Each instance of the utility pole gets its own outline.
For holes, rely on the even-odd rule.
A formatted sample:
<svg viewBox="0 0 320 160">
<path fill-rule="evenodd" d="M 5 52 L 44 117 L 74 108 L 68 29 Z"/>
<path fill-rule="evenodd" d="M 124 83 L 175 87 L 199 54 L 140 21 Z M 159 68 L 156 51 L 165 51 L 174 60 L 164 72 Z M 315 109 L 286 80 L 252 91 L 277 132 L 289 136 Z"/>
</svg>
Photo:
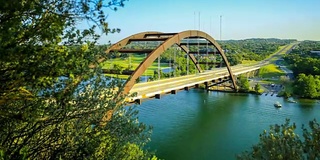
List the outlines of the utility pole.
<svg viewBox="0 0 320 160">
<path fill-rule="evenodd" d="M 199 12 L 199 17 L 198 21 L 199 27 L 199 32 L 201 30 L 200 25 L 200 10 Z"/>
<path fill-rule="evenodd" d="M 212 37 L 212 17 L 210 15 L 210 33 L 209 33 Z"/>
<path fill-rule="evenodd" d="M 222 15 L 220 15 L 220 39 L 221 41 L 222 33 Z"/>
<path fill-rule="evenodd" d="M 194 28 L 196 31 L 196 12 L 194 10 Z"/>
<path fill-rule="evenodd" d="M 200 49 L 199 51 L 200 48 L 199 43 L 200 43 L 199 40 L 199 36 L 198 39 L 198 50 L 197 61 L 196 59 L 197 62 L 195 66 L 196 71 L 197 69 L 196 68 L 199 64 L 199 59 L 200 61 L 199 57 L 200 59 L 199 54 Z M 199 20 L 198 18 L 199 31 L 201 30 L 200 25 L 200 10 L 199 13 Z M 199 71 L 199 69 L 197 73 L 201 72 Z"/>
<path fill-rule="evenodd" d="M 161 55 L 159 55 L 157 59 L 158 59 L 158 80 L 160 80 L 161 76 L 160 62 L 160 59 Z M 158 46 L 160 46 L 160 42 L 159 41 Z"/>
<path fill-rule="evenodd" d="M 220 41 L 223 39 L 221 38 L 222 36 L 222 15 L 220 15 Z M 222 67 L 222 62 L 223 60 L 221 55 L 220 68 Z"/>
</svg>

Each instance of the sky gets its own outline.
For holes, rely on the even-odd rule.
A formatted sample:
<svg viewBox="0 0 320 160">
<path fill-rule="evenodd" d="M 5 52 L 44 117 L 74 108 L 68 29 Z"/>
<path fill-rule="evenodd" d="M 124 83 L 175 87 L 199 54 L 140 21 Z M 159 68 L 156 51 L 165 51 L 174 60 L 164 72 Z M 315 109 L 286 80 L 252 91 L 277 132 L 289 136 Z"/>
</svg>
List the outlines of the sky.
<svg viewBox="0 0 320 160">
<path fill-rule="evenodd" d="M 118 11 L 107 10 L 108 18 L 107 20 L 111 28 L 120 28 L 121 32 L 107 35 L 102 37 L 99 42 L 101 45 L 109 42 L 114 43 L 133 34 L 146 31 L 156 31 L 172 33 L 195 29 L 203 31 L 209 34 L 217 40 L 226 40 L 235 39 L 235 40 L 251 38 L 274 38 L 287 39 L 310 40 L 320 40 L 320 0 L 128 0 L 123 8 L 118 8 Z M 221 21 L 221 35 L 220 32 L 220 19 Z"/>
</svg>

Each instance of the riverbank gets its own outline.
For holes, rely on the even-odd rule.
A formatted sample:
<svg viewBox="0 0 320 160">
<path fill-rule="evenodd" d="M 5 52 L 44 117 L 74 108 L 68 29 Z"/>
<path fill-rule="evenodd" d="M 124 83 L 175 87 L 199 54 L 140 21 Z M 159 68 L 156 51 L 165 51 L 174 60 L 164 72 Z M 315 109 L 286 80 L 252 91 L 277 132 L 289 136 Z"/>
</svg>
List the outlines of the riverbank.
<svg viewBox="0 0 320 160">
<path fill-rule="evenodd" d="M 258 78 L 251 78 L 249 79 L 248 79 L 250 87 L 250 91 L 248 92 L 237 92 L 240 93 L 247 93 L 261 95 L 265 94 L 266 95 L 270 94 L 271 96 L 275 95 L 279 97 L 279 93 L 283 92 L 285 88 L 285 86 L 281 84 L 280 83 L 279 85 L 277 80 L 271 81 L 267 81 L 266 79 Z M 236 92 L 231 88 L 226 86 L 216 85 L 218 86 L 213 86 L 208 89 L 210 91 L 224 92 L 228 93 L 232 93 Z M 254 87 L 258 84 L 260 84 L 260 91 L 257 93 L 255 90 L 254 92 Z"/>
</svg>

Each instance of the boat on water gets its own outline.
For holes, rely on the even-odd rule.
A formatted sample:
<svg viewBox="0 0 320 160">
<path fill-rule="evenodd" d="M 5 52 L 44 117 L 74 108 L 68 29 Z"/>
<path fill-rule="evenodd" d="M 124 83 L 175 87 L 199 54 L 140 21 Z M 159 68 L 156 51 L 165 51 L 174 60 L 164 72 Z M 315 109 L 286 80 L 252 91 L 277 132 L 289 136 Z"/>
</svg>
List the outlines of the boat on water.
<svg viewBox="0 0 320 160">
<path fill-rule="evenodd" d="M 296 101 L 292 99 L 288 99 L 288 102 L 293 103 L 298 103 Z"/>
<path fill-rule="evenodd" d="M 279 102 L 275 102 L 277 103 L 274 103 L 274 106 L 277 108 L 283 107 L 282 106 Z"/>
</svg>

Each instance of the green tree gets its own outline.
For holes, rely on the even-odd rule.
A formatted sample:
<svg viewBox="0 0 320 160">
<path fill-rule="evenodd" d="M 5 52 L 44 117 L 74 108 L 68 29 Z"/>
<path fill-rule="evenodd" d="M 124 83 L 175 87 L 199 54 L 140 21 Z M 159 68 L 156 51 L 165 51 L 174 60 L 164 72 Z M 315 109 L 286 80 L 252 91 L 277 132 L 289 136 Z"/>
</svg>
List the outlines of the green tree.
<svg viewBox="0 0 320 160">
<path fill-rule="evenodd" d="M 255 92 L 258 93 L 259 93 L 259 92 L 261 88 L 261 86 L 258 82 L 254 87 Z"/>
<path fill-rule="evenodd" d="M 125 68 L 118 64 L 114 64 L 113 66 L 113 70 L 114 69 L 116 73 L 121 74 L 122 72 Z"/>
<path fill-rule="evenodd" d="M 239 91 L 244 92 L 249 92 L 250 88 L 250 85 L 248 80 L 245 76 L 241 75 L 238 80 L 237 83 L 239 84 L 237 84 L 239 88 Z"/>
<path fill-rule="evenodd" d="M 253 39 L 237 40 L 219 41 L 219 43 L 226 52 L 228 54 L 236 55 L 238 60 L 234 59 L 232 61 L 232 57 L 228 57 L 228 59 L 231 58 L 230 62 L 231 66 L 235 62 L 241 61 L 244 60 L 252 60 L 259 61 L 264 59 L 271 54 L 278 50 L 280 46 L 286 45 L 295 41 L 297 40 L 290 39 L 284 40 L 269 38 L 271 39 Z"/>
<path fill-rule="evenodd" d="M 283 97 L 285 98 L 287 98 L 291 97 L 291 93 L 288 91 L 283 91 Z"/>
<path fill-rule="evenodd" d="M 145 159 L 147 153 L 141 149 L 148 140 L 149 134 L 148 127 L 137 121 L 137 111 L 130 109 L 123 109 L 122 83 L 119 81 L 105 82 L 110 80 L 104 77 L 98 62 L 107 58 L 96 43 L 100 36 L 95 31 L 99 29 L 104 33 L 109 33 L 119 31 L 118 29 L 109 29 L 106 20 L 105 8 L 122 7 L 125 0 L 113 0 L 109 2 L 98 0 L 27 0 L 13 2 L 9 1 L 0 1 L 0 8 L 0 97 L 0 159 L 130 159 Z M 78 29 L 77 25 L 81 22 L 88 22 L 89 27 L 84 29 Z"/>
<path fill-rule="evenodd" d="M 282 84 L 286 84 L 290 82 L 290 81 L 289 77 L 285 76 L 280 76 L 280 80 Z"/>
<path fill-rule="evenodd" d="M 296 128 L 296 124 L 290 124 L 290 120 L 288 118 L 285 123 L 286 124 L 280 125 L 276 125 L 270 126 L 270 131 L 264 130 L 262 134 L 260 134 L 260 139 L 258 144 L 254 145 L 250 151 L 246 151 L 237 156 L 238 159 L 272 159 L 277 160 L 288 159 L 292 160 L 297 159 L 297 160 L 304 159 L 320 159 L 319 146 L 320 134 L 320 127 L 319 123 L 315 120 L 309 122 L 309 128 L 312 130 L 310 131 L 302 125 L 304 141 L 302 141 L 298 135 L 294 132 Z"/>
<path fill-rule="evenodd" d="M 318 84 L 318 79 L 311 75 L 306 76 L 305 74 L 299 74 L 294 83 L 294 93 L 302 97 L 309 98 L 314 98 L 319 97 L 319 93 L 318 88 L 320 87 L 316 84 Z"/>
<path fill-rule="evenodd" d="M 227 58 L 229 63 L 231 66 L 236 65 L 241 63 L 241 57 L 236 54 L 227 54 Z"/>
</svg>

